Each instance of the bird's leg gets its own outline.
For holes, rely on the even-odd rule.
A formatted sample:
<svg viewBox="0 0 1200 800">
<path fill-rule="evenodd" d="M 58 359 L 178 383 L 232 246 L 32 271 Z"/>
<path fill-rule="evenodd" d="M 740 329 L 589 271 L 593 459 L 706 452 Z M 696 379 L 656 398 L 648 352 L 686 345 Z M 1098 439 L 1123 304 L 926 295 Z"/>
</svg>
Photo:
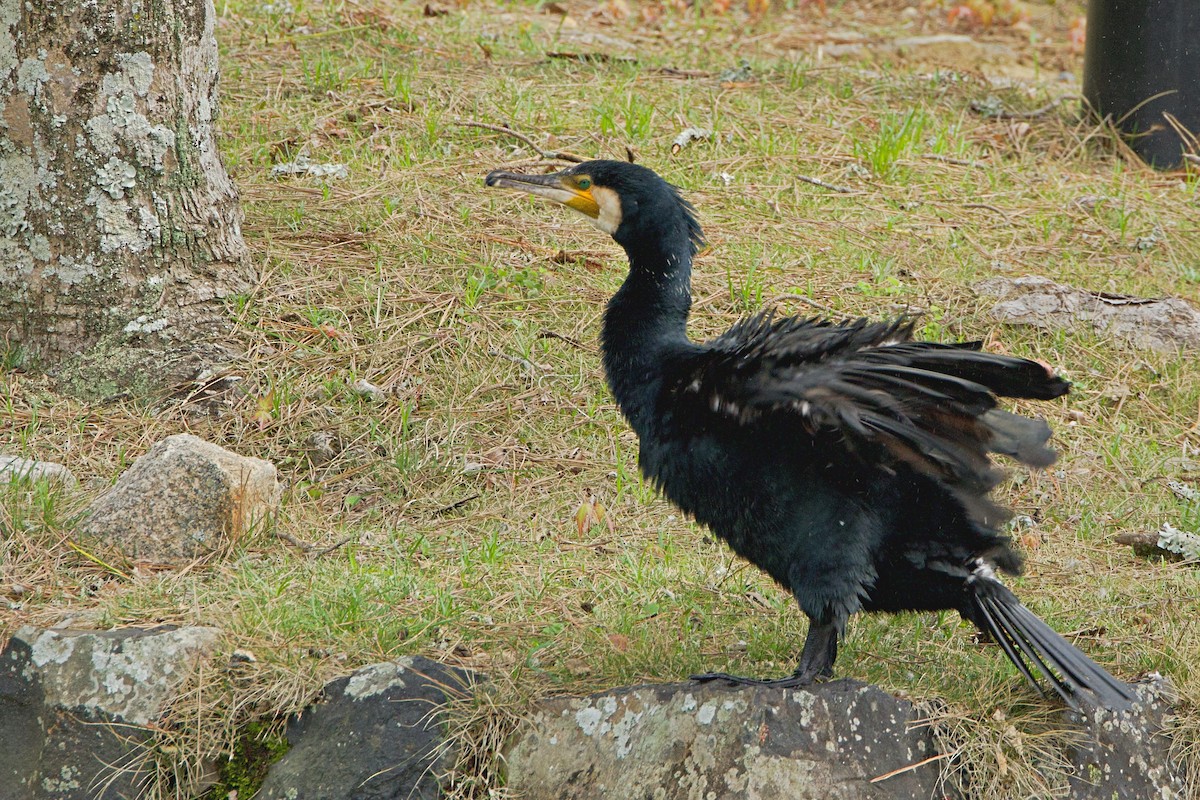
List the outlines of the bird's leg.
<svg viewBox="0 0 1200 800">
<path fill-rule="evenodd" d="M 838 646 L 839 626 L 834 622 L 820 623 L 810 617 L 810 623 L 799 665 L 794 676 L 801 681 L 801 685 L 808 685 L 816 680 L 832 677 L 832 669 L 836 658 Z"/>
<path fill-rule="evenodd" d="M 818 680 L 832 677 L 832 667 L 836 658 L 840 625 L 835 622 L 819 623 L 810 617 L 810 625 L 798 667 L 792 675 L 784 678 L 764 680 L 732 675 L 725 673 L 708 673 L 690 676 L 691 680 L 702 682 L 719 680 L 735 685 L 762 686 L 776 688 L 795 688 L 809 685 Z"/>
</svg>

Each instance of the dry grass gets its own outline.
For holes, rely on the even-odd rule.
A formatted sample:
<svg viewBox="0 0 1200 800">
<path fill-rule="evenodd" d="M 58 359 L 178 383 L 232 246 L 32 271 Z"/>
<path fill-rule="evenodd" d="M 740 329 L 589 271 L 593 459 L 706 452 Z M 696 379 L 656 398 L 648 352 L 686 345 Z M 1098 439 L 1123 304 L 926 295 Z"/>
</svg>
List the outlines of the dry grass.
<svg viewBox="0 0 1200 800">
<path fill-rule="evenodd" d="M 481 186 L 490 168 L 536 165 L 538 156 L 516 139 L 459 122 L 507 123 L 549 149 L 623 158 L 627 148 L 682 187 L 698 208 L 712 247 L 696 263 L 694 335 L 711 335 L 765 302 L 807 315 L 814 305 L 848 317 L 922 309 L 929 337 L 986 339 L 991 347 L 1046 360 L 1076 383 L 1070 398 L 1035 409 L 1051 419 L 1064 457 L 1050 473 L 1016 476 L 1004 494 L 1035 525 L 1022 533 L 1030 568 L 1016 588 L 1034 610 L 1125 679 L 1156 669 L 1171 677 L 1182 695 L 1180 751 L 1200 743 L 1199 596 L 1195 567 L 1141 562 L 1110 541 L 1118 533 L 1200 521 L 1164 485 L 1200 475 L 1200 386 L 1191 357 L 1134 352 L 1086 333 L 1046 333 L 996 325 L 969 286 L 988 275 L 1038 274 L 1104 291 L 1195 297 L 1200 283 L 1196 176 L 1153 174 L 1132 164 L 1104 131 L 1080 122 L 1074 100 L 1028 122 L 981 116 L 969 104 L 993 95 L 1012 108 L 1036 108 L 1079 87 L 1057 80 L 1060 69 L 1079 69 L 1065 42 L 1073 5 L 1036 6 L 1031 30 L 992 28 L 979 36 L 1014 49 L 1008 87 L 983 78 L 992 67 L 954 71 L 906 61 L 817 60 L 816 49 L 855 29 L 871 40 L 947 29 L 940 9 L 904 17 L 890 1 L 776 11 L 760 22 L 665 9 L 654 19 L 621 16 L 621 6 L 567 3 L 572 21 L 529 5 L 474 5 L 426 18 L 420 5 L 219 3 L 225 155 L 247 209 L 246 237 L 263 276 L 257 291 L 230 304 L 245 351 L 232 392 L 195 391 L 156 407 L 123 403 L 85 407 L 14 371 L 1 375 L 3 450 L 67 464 L 85 483 L 78 495 L 11 488 L 1 504 L 0 584 L 28 587 L 0 610 L 2 624 L 215 624 L 259 658 L 247 677 L 219 670 L 180 706 L 194 737 L 165 751 L 192 755 L 227 748 L 250 717 L 279 720 L 336 673 L 413 652 L 492 674 L 503 688 L 454 723 L 482 771 L 507 722 L 537 693 L 592 690 L 716 669 L 766 675 L 790 672 L 804 626 L 788 597 L 655 497 L 636 472 L 636 445 L 604 390 L 595 344 L 600 309 L 624 276 L 620 251 L 579 219 Z M 221 560 L 179 574 L 104 567 L 66 546 L 72 514 L 156 440 L 182 430 L 278 464 L 290 485 L 277 529 L 313 552 L 263 534 Z M 941 715 L 969 764 L 975 797 L 1040 796 L 1059 783 L 1051 706 L 1035 703 L 995 647 L 978 645 L 950 614 L 855 620 L 838 671 L 920 698 L 942 698 Z M 349 166 L 346 180 L 271 179 L 270 166 L 300 156 Z M 577 534 L 574 514 L 591 491 L 614 523 Z M 597 34 L 629 42 L 638 61 L 546 58 L 546 52 L 619 54 Z M 671 140 L 689 124 L 716 132 L 671 156 Z M 748 80 L 719 79 L 745 57 L 753 69 Z M 354 390 L 362 379 L 383 390 L 377 401 Z M 463 795 L 486 790 L 459 775 Z"/>
</svg>

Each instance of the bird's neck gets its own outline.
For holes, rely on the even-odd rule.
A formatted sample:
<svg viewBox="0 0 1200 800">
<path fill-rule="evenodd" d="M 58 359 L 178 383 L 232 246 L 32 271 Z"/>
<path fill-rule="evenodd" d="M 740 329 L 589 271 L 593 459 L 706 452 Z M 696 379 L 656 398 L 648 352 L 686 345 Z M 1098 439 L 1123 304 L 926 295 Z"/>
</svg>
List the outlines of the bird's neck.
<svg viewBox="0 0 1200 800">
<path fill-rule="evenodd" d="M 686 325 L 691 304 L 690 286 L 691 258 L 687 242 L 681 247 L 663 247 L 668 241 L 646 248 L 626 248 L 630 263 L 630 272 L 622 286 L 609 302 L 603 319 L 602 338 L 603 361 L 608 384 L 620 408 L 637 432 L 642 435 L 642 424 L 653 410 L 652 404 L 660 385 L 663 361 L 666 354 L 687 345 Z"/>
</svg>

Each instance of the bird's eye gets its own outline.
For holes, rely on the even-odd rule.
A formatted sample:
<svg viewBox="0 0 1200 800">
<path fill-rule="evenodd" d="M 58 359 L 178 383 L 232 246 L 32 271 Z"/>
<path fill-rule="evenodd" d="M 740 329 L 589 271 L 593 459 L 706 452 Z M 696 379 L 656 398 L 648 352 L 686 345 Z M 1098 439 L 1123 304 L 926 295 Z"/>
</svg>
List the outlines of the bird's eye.
<svg viewBox="0 0 1200 800">
<path fill-rule="evenodd" d="M 577 187 L 581 190 L 586 190 L 590 188 L 592 181 L 588 178 L 580 178 L 577 182 Z"/>
</svg>

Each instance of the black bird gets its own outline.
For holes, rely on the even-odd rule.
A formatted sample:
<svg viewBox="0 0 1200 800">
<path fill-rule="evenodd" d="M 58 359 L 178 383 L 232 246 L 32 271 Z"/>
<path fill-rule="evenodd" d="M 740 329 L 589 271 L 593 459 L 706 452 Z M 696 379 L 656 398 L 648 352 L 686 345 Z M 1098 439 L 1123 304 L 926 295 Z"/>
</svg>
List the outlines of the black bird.
<svg viewBox="0 0 1200 800">
<path fill-rule="evenodd" d="M 696 344 L 687 337 L 692 259 L 704 241 L 691 204 L 648 167 L 600 159 L 541 176 L 494 171 L 485 184 L 528 192 L 579 210 L 626 250 L 630 272 L 603 314 L 602 349 L 607 382 L 622 412 L 640 439 L 640 469 L 670 501 L 705 525 L 793 594 L 810 623 L 798 668 L 787 678 L 766 682 L 714 672 L 694 678 L 793 687 L 831 676 L 839 640 L 849 617 L 857 611 L 955 610 L 993 638 L 1025 677 L 1037 688 L 1036 670 L 1072 708 L 1084 691 L 1105 707 L 1124 708 L 1135 698 L 1130 691 L 1030 612 L 996 577 L 996 570 L 1018 574 L 1022 560 L 999 529 L 1009 515 L 988 497 L 1003 475 L 989 457 L 996 452 L 1039 468 L 1054 462 L 1048 424 L 997 409 L 997 397 L 1052 399 L 1067 393 L 1069 384 L 1035 361 L 981 352 L 980 343 L 944 344 L 914 340 L 911 320 L 831 322 L 758 313 L 711 341 Z"/>
</svg>

